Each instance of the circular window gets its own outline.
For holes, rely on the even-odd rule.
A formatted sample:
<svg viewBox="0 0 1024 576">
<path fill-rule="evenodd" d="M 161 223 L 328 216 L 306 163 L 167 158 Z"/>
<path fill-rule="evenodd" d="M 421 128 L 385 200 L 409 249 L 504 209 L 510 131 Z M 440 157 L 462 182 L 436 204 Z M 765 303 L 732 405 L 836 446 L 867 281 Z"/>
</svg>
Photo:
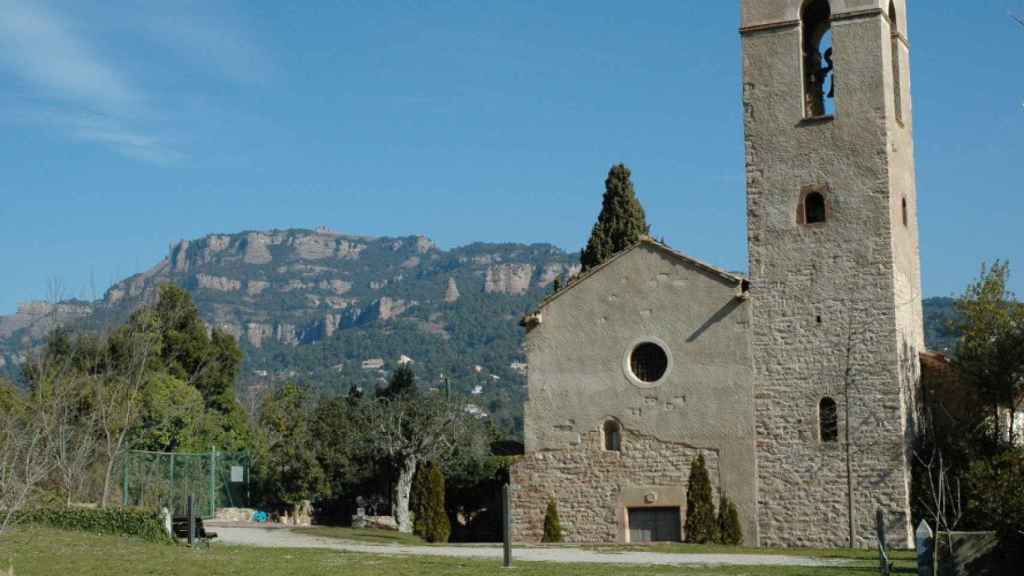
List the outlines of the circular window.
<svg viewBox="0 0 1024 576">
<path fill-rule="evenodd" d="M 665 349 L 653 342 L 643 342 L 635 347 L 631 353 L 629 360 L 630 371 L 637 380 L 648 384 L 657 382 L 664 376 L 668 368 L 669 360 Z"/>
</svg>

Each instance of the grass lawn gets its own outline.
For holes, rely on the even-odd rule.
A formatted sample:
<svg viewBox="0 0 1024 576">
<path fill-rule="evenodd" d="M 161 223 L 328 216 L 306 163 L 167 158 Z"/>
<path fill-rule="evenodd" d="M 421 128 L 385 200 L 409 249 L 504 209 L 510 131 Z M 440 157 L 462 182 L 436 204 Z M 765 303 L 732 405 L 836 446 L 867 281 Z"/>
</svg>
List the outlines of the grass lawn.
<svg viewBox="0 0 1024 576">
<path fill-rule="evenodd" d="M 0 570 L 6 570 L 10 561 L 17 576 L 48 576 L 56 574 L 74 576 L 138 575 L 155 576 L 250 576 L 256 574 L 283 576 L 350 575 L 373 576 L 437 575 L 476 576 L 519 574 L 525 576 L 591 576 L 672 574 L 722 576 L 829 576 L 878 574 L 877 563 L 873 561 L 858 562 L 856 566 L 839 568 L 727 567 L 698 568 L 579 565 L 519 562 L 511 571 L 502 569 L 497 561 L 415 557 L 394 557 L 346 553 L 325 550 L 267 549 L 213 545 L 207 549 L 189 549 L 183 546 L 152 544 L 129 538 L 57 531 L 48 529 L 22 528 L 14 531 L 0 539 Z M 902 561 L 897 573 L 914 574 L 911 564 Z"/>
</svg>

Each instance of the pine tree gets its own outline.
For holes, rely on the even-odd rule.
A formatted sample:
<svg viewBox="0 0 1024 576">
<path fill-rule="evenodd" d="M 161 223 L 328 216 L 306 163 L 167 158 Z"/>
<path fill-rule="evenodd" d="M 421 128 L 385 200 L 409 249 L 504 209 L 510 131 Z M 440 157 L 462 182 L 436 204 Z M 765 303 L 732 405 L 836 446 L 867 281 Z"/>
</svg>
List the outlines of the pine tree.
<svg viewBox="0 0 1024 576">
<path fill-rule="evenodd" d="M 563 540 L 563 536 L 558 513 L 556 501 L 552 497 L 547 506 L 544 521 L 544 530 L 542 540 L 543 543 L 561 543 Z"/>
<path fill-rule="evenodd" d="M 606 180 L 601 212 L 594 226 L 589 240 L 581 255 L 582 270 L 586 271 L 600 264 L 612 256 L 633 244 L 649 232 L 643 208 L 636 197 L 633 185 L 630 179 L 631 172 L 624 164 L 618 164 L 611 168 Z"/>
<path fill-rule="evenodd" d="M 738 512 L 734 503 L 724 495 L 721 499 L 718 512 L 718 543 L 726 545 L 737 545 L 741 544 L 743 540 L 742 529 L 739 519 Z"/>
<path fill-rule="evenodd" d="M 703 455 L 701 454 L 692 462 L 687 491 L 687 510 L 685 528 L 685 541 L 689 543 L 706 544 L 715 542 L 717 527 L 711 486 Z"/>
<path fill-rule="evenodd" d="M 393 398 L 406 395 L 415 394 L 416 388 L 415 374 L 411 367 L 406 364 L 398 367 L 392 375 L 388 383 L 387 387 L 379 392 L 378 396 L 385 398 Z"/>
<path fill-rule="evenodd" d="M 451 532 L 451 528 L 445 505 L 445 480 L 440 467 L 429 463 L 420 467 L 415 476 L 412 492 L 412 507 L 415 515 L 414 526 L 414 533 L 428 542 L 435 543 L 443 543 L 448 541 Z"/>
</svg>

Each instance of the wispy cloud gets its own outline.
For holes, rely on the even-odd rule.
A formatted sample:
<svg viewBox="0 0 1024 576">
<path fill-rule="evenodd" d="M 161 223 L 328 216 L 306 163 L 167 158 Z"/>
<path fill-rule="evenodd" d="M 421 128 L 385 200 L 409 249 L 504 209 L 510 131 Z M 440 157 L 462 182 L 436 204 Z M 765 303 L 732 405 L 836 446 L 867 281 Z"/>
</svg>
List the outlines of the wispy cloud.
<svg viewBox="0 0 1024 576">
<path fill-rule="evenodd" d="M 243 84 L 262 84 L 271 77 L 273 66 L 268 54 L 250 39 L 241 16 L 237 14 L 228 15 L 213 13 L 209 3 L 184 3 L 185 9 L 179 4 L 165 4 L 160 11 L 150 8 L 146 13 L 147 33 L 155 40 L 187 59 L 230 81 Z"/>
<path fill-rule="evenodd" d="M 149 162 L 166 163 L 181 158 L 181 154 L 142 127 L 147 111 L 147 100 L 144 94 L 130 83 L 116 68 L 103 60 L 88 41 L 64 18 L 41 3 L 18 0 L 0 0 L 0 61 L 7 65 L 37 96 L 27 110 L 23 110 L 14 119 L 40 122 L 62 129 L 74 139 L 107 145 L 128 157 Z"/>
<path fill-rule="evenodd" d="M 127 157 L 158 164 L 170 164 L 185 158 L 184 154 L 167 145 L 163 140 L 127 129 L 102 117 L 84 117 L 80 116 L 68 121 L 66 125 L 72 127 L 74 137 L 80 140 L 94 142 L 111 146 Z"/>
<path fill-rule="evenodd" d="M 63 108 L 56 104 L 36 103 L 29 105 L 19 102 L 9 102 L 5 99 L 0 104 L 0 123 L 9 124 L 41 126 L 61 132 L 72 140 L 103 145 L 113 149 L 126 157 L 155 164 L 166 165 L 184 159 L 188 156 L 168 143 L 171 138 L 149 136 L 146 131 L 130 128 L 121 120 L 95 112 Z"/>
<path fill-rule="evenodd" d="M 82 100 L 105 109 L 137 105 L 140 97 L 117 72 L 99 59 L 89 45 L 73 33 L 67 22 L 37 3 L 26 3 L 19 0 L 0 0 L 0 44 L 4 48 L 2 57 L 23 78 L 69 99 Z"/>
</svg>

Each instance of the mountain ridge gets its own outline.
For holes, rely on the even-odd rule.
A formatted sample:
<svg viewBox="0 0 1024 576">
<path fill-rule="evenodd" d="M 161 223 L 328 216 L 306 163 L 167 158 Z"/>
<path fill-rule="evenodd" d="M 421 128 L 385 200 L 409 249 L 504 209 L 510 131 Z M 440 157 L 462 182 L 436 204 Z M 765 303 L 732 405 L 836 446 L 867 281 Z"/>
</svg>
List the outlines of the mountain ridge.
<svg viewBox="0 0 1024 576">
<path fill-rule="evenodd" d="M 26 350 L 37 344 L 55 322 L 86 330 L 102 330 L 125 320 L 137 306 L 153 298 L 158 285 L 169 281 L 189 290 L 206 324 L 235 336 L 246 355 L 240 389 L 267 387 L 275 380 L 292 379 L 326 390 L 379 384 L 398 363 L 412 362 L 425 386 L 453 386 L 456 390 L 479 397 L 480 411 L 499 415 L 506 427 L 517 428 L 525 382 L 525 357 L 518 320 L 544 297 L 557 277 L 567 278 L 579 270 L 578 255 L 549 244 L 492 243 L 476 242 L 444 251 L 424 235 L 378 236 L 348 235 L 321 227 L 315 230 L 293 228 L 210 234 L 172 244 L 166 256 L 152 267 L 114 283 L 97 301 L 68 300 L 57 303 L 33 302 L 21 304 L 14 315 L 0 316 L 0 372 L 16 378 Z M 925 316 L 930 348 L 946 351 L 956 339 L 948 325 L 953 309 L 949 299 L 926 300 Z"/>
</svg>

